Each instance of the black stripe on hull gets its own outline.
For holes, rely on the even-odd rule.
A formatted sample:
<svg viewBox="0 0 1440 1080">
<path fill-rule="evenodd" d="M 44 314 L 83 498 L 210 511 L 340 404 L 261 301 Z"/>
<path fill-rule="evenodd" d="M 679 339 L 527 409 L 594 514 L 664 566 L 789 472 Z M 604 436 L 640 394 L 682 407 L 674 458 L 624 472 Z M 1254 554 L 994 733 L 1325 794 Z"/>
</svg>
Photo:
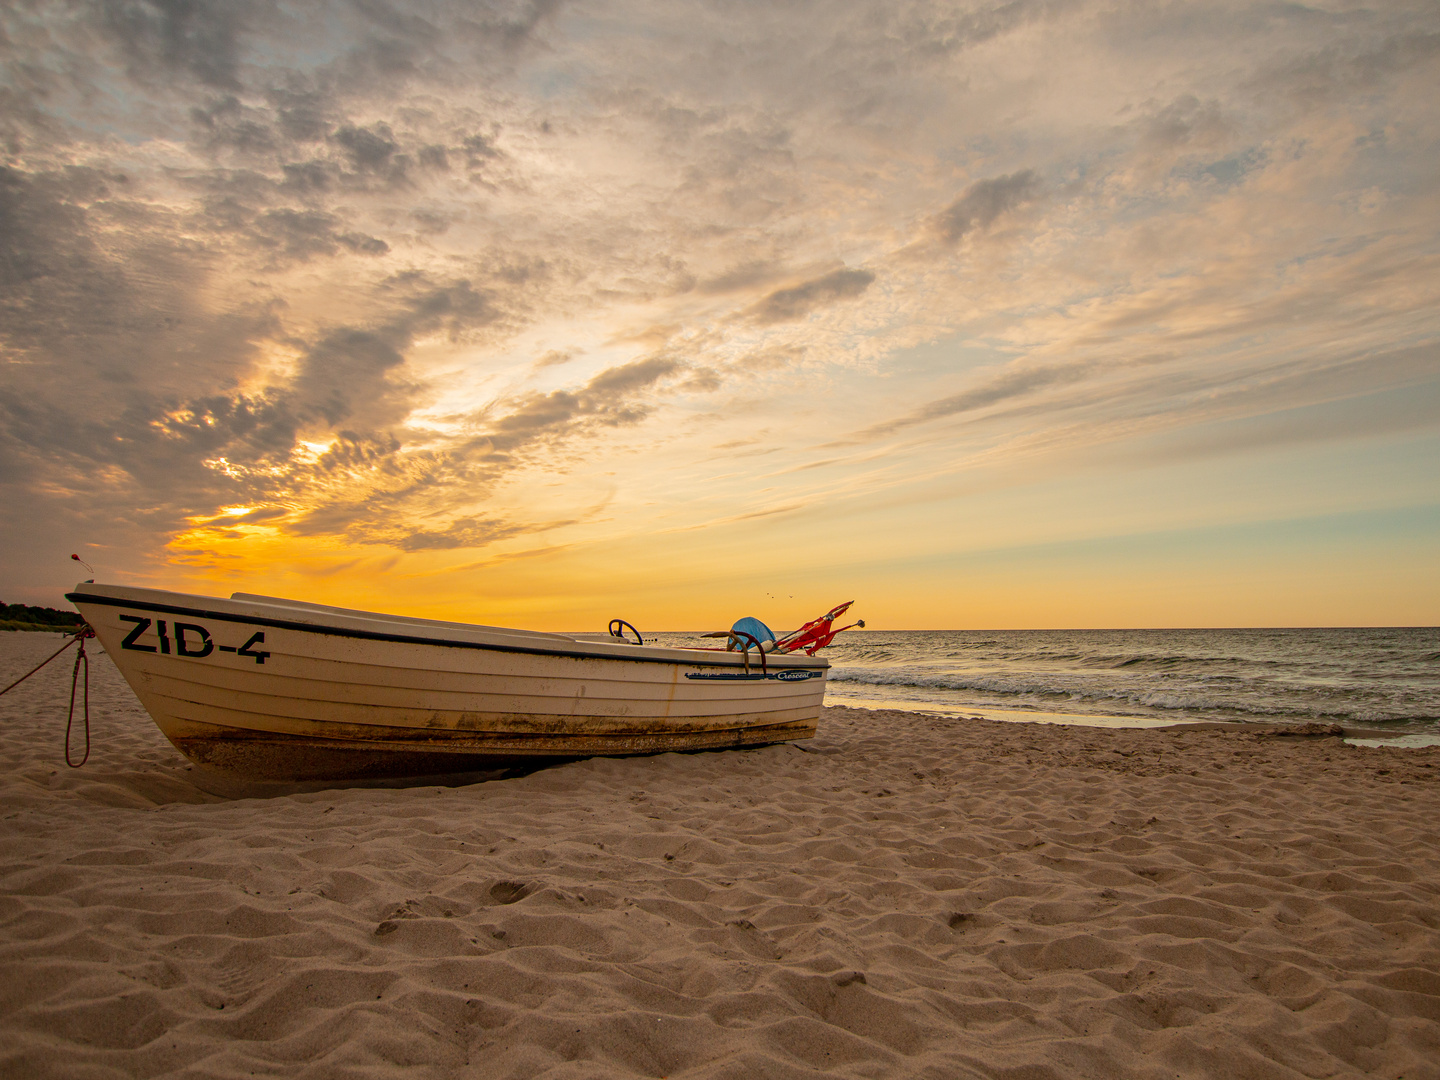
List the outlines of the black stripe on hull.
<svg viewBox="0 0 1440 1080">
<path fill-rule="evenodd" d="M 77 606 L 81 603 L 282 629 L 327 636 L 533 655 L 629 662 L 732 669 L 741 665 L 740 659 L 730 662 L 700 658 L 660 658 L 562 648 L 550 649 L 364 630 L 279 619 L 267 616 L 245 615 L 208 609 L 184 607 L 75 592 L 66 594 L 65 599 Z M 795 671 L 822 671 L 828 664 L 814 668 L 786 668 Z"/>
</svg>

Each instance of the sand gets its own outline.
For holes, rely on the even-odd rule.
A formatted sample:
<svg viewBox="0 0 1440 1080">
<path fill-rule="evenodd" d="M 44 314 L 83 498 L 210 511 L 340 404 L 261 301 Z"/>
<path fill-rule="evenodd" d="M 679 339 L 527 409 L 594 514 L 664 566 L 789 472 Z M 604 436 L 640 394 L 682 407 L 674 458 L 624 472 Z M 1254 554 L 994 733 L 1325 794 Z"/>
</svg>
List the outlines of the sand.
<svg viewBox="0 0 1440 1080">
<path fill-rule="evenodd" d="M 66 769 L 61 748 L 70 664 L 64 659 L 0 701 L 0 1075 L 7 1077 L 1008 1077 L 1440 1077 L 1440 751 L 1354 748 L 1335 738 L 1272 738 L 1221 730 L 1112 731 L 827 708 L 815 741 L 753 750 L 582 761 L 474 786 L 335 790 L 265 799 L 223 800 L 201 792 L 102 654 L 95 659 L 95 752 L 83 770 Z M 0 635 L 0 686 L 58 644 L 53 635 Z"/>
</svg>

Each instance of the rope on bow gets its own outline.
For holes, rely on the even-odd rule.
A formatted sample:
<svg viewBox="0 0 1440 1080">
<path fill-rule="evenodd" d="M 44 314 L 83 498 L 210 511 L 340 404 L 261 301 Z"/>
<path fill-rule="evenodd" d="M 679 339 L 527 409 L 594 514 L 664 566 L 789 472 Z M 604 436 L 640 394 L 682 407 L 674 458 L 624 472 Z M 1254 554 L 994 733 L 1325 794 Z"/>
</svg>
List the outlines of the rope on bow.
<svg viewBox="0 0 1440 1080">
<path fill-rule="evenodd" d="M 90 751 L 90 722 L 88 696 L 88 657 L 85 650 L 85 641 L 95 637 L 93 629 L 87 624 L 83 624 L 55 653 L 0 691 L 1 697 L 51 662 L 72 645 L 78 644 L 79 648 L 74 665 L 65 740 L 65 757 L 67 765 L 72 768 L 79 768 L 87 762 Z M 85 732 L 85 753 L 78 763 L 73 761 L 70 744 L 76 693 L 79 682 L 82 663 L 85 671 L 83 698 L 83 716 Z"/>
</svg>

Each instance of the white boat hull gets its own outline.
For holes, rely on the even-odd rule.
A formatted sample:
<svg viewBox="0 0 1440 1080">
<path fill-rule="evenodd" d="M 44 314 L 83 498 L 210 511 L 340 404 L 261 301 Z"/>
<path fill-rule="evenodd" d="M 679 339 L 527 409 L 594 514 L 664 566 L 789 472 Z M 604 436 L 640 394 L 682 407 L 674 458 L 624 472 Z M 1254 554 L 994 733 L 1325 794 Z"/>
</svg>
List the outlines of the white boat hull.
<svg viewBox="0 0 1440 1080">
<path fill-rule="evenodd" d="M 803 656 L 768 656 L 763 664 L 735 653 L 671 648 L 374 614 L 243 594 L 227 599 L 87 583 L 68 595 L 166 737 L 197 764 L 253 780 L 300 781 L 424 775 L 501 767 L 529 760 L 757 745 L 813 737 L 823 699 L 826 660 Z"/>
</svg>

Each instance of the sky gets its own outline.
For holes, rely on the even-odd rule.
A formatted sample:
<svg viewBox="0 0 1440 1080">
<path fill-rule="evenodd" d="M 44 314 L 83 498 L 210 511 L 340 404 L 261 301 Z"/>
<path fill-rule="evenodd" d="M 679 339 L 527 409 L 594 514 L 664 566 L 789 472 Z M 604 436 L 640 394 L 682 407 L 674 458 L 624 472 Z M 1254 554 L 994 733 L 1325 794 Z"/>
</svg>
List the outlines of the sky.
<svg viewBox="0 0 1440 1080">
<path fill-rule="evenodd" d="M 1417 2 L 1231 3 L 645 0 L 10 0 L 0 23 L 0 600 L 57 606 L 91 563 L 97 580 L 219 595 L 241 590 L 396 613 L 555 630 L 595 630 L 617 616 L 647 630 L 718 629 L 747 614 L 787 629 L 845 599 L 872 628 L 1440 625 L 1440 5 Z"/>
</svg>

